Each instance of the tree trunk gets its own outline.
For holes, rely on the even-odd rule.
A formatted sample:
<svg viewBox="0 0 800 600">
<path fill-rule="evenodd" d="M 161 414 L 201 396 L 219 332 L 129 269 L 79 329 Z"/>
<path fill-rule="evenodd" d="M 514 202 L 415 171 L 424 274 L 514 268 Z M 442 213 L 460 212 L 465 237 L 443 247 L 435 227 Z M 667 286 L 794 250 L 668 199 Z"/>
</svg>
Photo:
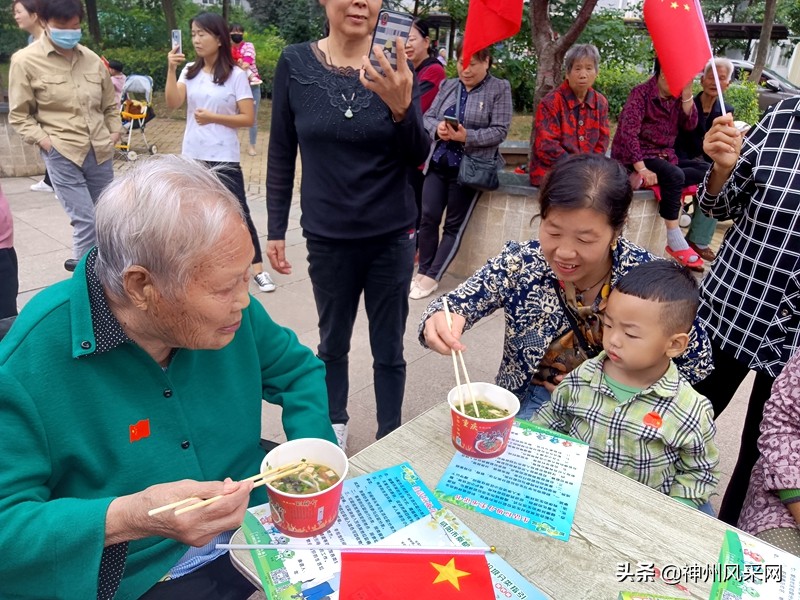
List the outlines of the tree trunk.
<svg viewBox="0 0 800 600">
<path fill-rule="evenodd" d="M 85 0 L 85 3 L 87 22 L 89 33 L 91 37 L 96 44 L 100 44 L 101 40 L 101 35 L 98 16 L 96 0 Z"/>
<path fill-rule="evenodd" d="M 165 18 L 168 29 L 173 30 L 178 29 L 176 15 L 173 0 L 161 0 L 161 3 Z"/>
<path fill-rule="evenodd" d="M 222 16 L 224 20 L 228 23 L 230 18 L 230 0 L 222 0 Z"/>
<path fill-rule="evenodd" d="M 777 0 L 766 0 L 764 19 L 759 40 L 757 53 L 754 63 L 754 67 L 750 75 L 749 80 L 758 84 L 771 47 L 771 34 L 777 6 Z"/>
<path fill-rule="evenodd" d="M 531 0 L 529 9 L 533 43 L 538 59 L 538 67 L 536 85 L 533 101 L 533 117 L 535 121 L 536 108 L 543 97 L 558 86 L 563 81 L 562 65 L 564 57 L 568 49 L 573 45 L 584 29 L 591 15 L 598 0 L 584 0 L 577 17 L 565 34 L 560 36 L 557 32 L 553 31 L 549 15 L 549 0 Z"/>
</svg>

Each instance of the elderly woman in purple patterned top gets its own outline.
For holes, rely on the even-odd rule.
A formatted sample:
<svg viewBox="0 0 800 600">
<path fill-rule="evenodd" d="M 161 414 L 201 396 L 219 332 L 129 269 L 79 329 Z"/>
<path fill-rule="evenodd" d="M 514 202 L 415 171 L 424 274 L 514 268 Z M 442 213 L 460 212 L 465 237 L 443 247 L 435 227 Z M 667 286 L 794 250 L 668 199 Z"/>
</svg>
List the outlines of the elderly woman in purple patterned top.
<svg viewBox="0 0 800 600">
<path fill-rule="evenodd" d="M 738 524 L 741 529 L 800 557 L 800 350 L 791 358 L 775 381 L 770 399 L 765 404 L 758 447 L 761 455 L 752 471 L 750 483 Z"/>
<path fill-rule="evenodd" d="M 691 81 L 681 92 L 680 97 L 673 97 L 657 59 L 654 68 L 654 76 L 646 82 L 633 88 L 619 117 L 617 130 L 612 143 L 611 156 L 639 175 L 645 187 L 659 186 L 661 198 L 659 212 L 665 222 L 667 231 L 667 244 L 665 251 L 681 264 L 695 270 L 703 270 L 703 260 L 687 243 L 679 227 L 683 186 L 700 183 L 699 181 L 687 181 L 684 171 L 679 167 L 674 147 L 679 129 L 690 131 L 696 127 L 698 120 L 698 112 L 693 100 Z"/>
</svg>

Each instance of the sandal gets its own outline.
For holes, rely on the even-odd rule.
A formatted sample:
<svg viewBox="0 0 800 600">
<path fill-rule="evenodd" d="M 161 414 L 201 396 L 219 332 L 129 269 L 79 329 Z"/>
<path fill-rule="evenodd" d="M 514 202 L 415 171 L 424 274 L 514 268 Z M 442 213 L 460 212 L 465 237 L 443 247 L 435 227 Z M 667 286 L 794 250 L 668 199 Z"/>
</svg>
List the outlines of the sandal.
<svg viewBox="0 0 800 600">
<path fill-rule="evenodd" d="M 664 250 L 681 265 L 690 269 L 698 271 L 703 271 L 704 260 L 697 254 L 697 252 L 690 248 L 678 251 L 673 250 L 667 245 Z"/>
<path fill-rule="evenodd" d="M 705 261 L 710 262 L 714 261 L 716 257 L 716 253 L 709 247 L 703 248 L 699 248 L 694 242 L 687 240 L 688 245 Z"/>
</svg>

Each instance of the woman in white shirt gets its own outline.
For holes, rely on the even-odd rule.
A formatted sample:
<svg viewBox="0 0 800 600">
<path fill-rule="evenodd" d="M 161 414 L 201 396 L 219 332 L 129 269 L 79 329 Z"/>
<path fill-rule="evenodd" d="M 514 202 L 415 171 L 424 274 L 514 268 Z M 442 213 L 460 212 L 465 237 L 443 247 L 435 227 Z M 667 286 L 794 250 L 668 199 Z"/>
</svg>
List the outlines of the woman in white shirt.
<svg viewBox="0 0 800 600">
<path fill-rule="evenodd" d="M 176 70 L 186 57 L 174 47 L 168 56 L 168 67 L 165 93 L 167 106 L 174 109 L 187 102 L 187 120 L 181 154 L 215 167 L 226 187 L 238 198 L 244 212 L 254 248 L 253 270 L 256 283 L 261 291 L 268 292 L 275 290 L 275 285 L 262 267 L 262 254 L 258 236 L 247 205 L 244 180 L 240 164 L 240 149 L 237 129 L 252 127 L 254 120 L 254 103 L 247 76 L 243 70 L 236 66 L 231 54 L 231 43 L 228 25 L 220 15 L 202 12 L 190 21 L 191 37 L 196 56 L 195 62 L 187 64 L 177 79 Z"/>
</svg>

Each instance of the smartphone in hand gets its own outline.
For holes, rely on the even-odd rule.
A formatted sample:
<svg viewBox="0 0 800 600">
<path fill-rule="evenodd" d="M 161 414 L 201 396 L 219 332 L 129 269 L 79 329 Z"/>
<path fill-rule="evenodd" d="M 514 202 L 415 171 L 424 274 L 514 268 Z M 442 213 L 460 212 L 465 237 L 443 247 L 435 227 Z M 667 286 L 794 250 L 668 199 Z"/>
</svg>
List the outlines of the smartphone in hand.
<svg viewBox="0 0 800 600">
<path fill-rule="evenodd" d="M 459 125 L 459 121 L 457 117 L 453 116 L 444 116 L 444 120 L 450 128 L 454 131 L 458 131 Z"/>
<path fill-rule="evenodd" d="M 380 10 L 370 49 L 370 61 L 372 65 L 381 75 L 386 75 L 374 54 L 374 45 L 380 46 L 393 69 L 397 68 L 398 50 L 395 46 L 395 40 L 399 35 L 404 41 L 403 47 L 399 49 L 402 60 L 406 60 L 405 55 L 405 42 L 408 38 L 414 19 L 412 15 L 386 10 Z"/>
<path fill-rule="evenodd" d="M 176 29 L 171 31 L 171 36 L 172 48 L 175 49 L 177 48 L 177 53 L 182 55 L 182 33 L 180 29 Z"/>
</svg>

